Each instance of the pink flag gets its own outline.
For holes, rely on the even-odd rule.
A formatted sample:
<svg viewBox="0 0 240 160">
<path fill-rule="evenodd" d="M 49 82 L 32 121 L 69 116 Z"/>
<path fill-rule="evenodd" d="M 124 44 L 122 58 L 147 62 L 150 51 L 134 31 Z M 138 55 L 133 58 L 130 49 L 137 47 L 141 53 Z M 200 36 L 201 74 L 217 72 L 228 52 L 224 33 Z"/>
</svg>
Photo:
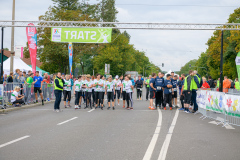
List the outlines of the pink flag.
<svg viewBox="0 0 240 160">
<path fill-rule="evenodd" d="M 36 64 L 37 48 L 37 34 L 36 27 L 26 27 L 26 31 L 28 43 L 29 50 L 31 61 L 32 67 L 32 71 L 34 74 L 35 76 L 36 68 Z M 31 23 L 29 24 L 27 25 L 29 26 L 33 26 L 35 25 Z"/>
</svg>

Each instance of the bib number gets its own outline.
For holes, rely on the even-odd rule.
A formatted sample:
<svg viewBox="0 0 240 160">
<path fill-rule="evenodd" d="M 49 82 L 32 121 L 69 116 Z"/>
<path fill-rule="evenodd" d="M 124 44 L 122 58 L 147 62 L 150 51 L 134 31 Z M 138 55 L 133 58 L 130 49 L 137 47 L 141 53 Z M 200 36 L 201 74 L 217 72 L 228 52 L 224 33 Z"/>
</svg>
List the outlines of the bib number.
<svg viewBox="0 0 240 160">
<path fill-rule="evenodd" d="M 107 92 L 112 92 L 112 89 L 107 89 Z"/>
<path fill-rule="evenodd" d="M 177 91 L 177 88 L 174 88 L 174 91 Z"/>
<path fill-rule="evenodd" d="M 172 91 L 172 89 L 169 89 L 170 94 Z"/>
<path fill-rule="evenodd" d="M 161 87 L 157 86 L 157 90 L 161 90 Z"/>
</svg>

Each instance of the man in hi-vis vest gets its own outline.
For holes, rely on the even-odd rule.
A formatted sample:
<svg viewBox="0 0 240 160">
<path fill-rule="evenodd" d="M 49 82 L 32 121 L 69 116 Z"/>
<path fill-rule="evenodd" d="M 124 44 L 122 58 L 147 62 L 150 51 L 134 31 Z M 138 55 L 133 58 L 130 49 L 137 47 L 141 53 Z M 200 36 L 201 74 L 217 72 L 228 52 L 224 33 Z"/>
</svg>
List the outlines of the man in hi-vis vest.
<svg viewBox="0 0 240 160">
<path fill-rule="evenodd" d="M 61 72 L 58 72 L 58 73 L 54 81 L 54 93 L 56 98 L 55 100 L 54 107 L 54 111 L 59 112 L 60 110 L 60 105 L 62 96 L 64 81 L 61 76 Z"/>
</svg>

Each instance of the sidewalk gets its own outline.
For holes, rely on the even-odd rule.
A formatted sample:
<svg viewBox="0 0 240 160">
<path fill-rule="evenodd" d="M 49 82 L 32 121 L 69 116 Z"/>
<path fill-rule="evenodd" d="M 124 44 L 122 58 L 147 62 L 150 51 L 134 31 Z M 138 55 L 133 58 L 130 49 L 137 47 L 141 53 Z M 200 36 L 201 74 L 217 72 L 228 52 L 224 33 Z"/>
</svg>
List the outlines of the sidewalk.
<svg viewBox="0 0 240 160">
<path fill-rule="evenodd" d="M 40 102 L 38 103 L 26 105 L 22 105 L 21 107 L 8 107 L 5 109 L 0 109 L 0 114 L 3 113 L 4 113 L 17 110 L 30 108 L 33 107 L 37 106 L 41 106 L 43 104 Z M 50 100 L 52 101 L 48 101 L 44 102 L 44 104 L 48 104 L 53 102 L 56 100 Z"/>
</svg>

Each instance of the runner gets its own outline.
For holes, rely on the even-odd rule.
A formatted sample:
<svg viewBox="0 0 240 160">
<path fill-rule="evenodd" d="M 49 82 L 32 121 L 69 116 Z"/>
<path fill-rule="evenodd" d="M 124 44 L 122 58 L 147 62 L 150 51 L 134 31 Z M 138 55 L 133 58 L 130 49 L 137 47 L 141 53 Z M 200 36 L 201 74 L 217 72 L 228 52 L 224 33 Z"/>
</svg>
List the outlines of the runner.
<svg viewBox="0 0 240 160">
<path fill-rule="evenodd" d="M 86 84 L 82 87 L 86 89 L 85 93 L 86 95 L 85 94 L 86 100 L 86 107 L 84 109 L 88 108 L 88 105 L 90 105 L 90 109 L 92 109 L 91 102 L 91 96 L 93 83 L 90 79 L 90 75 L 87 75 L 87 81 L 85 82 Z"/>
<path fill-rule="evenodd" d="M 146 101 L 148 101 L 149 95 L 150 85 L 149 85 L 151 77 L 152 78 L 151 74 L 148 79 L 145 81 L 146 91 Z"/>
<path fill-rule="evenodd" d="M 174 103 L 176 108 L 178 108 L 177 103 L 177 80 L 178 76 L 176 75 L 175 75 L 172 80 L 173 81 L 171 81 L 173 86 L 172 99 L 173 97 L 172 102 L 172 106 L 174 106 L 173 103 Z"/>
<path fill-rule="evenodd" d="M 114 104 L 117 97 L 118 100 L 118 105 L 120 105 L 120 92 L 121 80 L 120 82 L 119 77 L 117 74 L 114 80 L 115 86 L 115 93 L 117 94 L 114 94 Z"/>
<path fill-rule="evenodd" d="M 83 84 L 82 91 L 82 96 L 84 101 L 84 105 L 86 103 L 86 99 L 85 95 L 86 89 L 84 86 L 86 85 L 86 77 L 84 74 L 82 77 L 82 86 Z M 81 105 L 80 103 L 79 105 Z"/>
<path fill-rule="evenodd" d="M 126 93 L 127 106 L 126 110 L 127 109 L 133 110 L 133 102 L 132 95 L 133 89 L 134 87 L 132 86 L 134 86 L 131 80 L 130 81 L 130 76 L 128 75 L 124 76 L 126 77 L 126 87 L 125 85 Z M 131 103 L 131 107 L 129 107 L 129 100 Z"/>
<path fill-rule="evenodd" d="M 169 74 L 167 74 L 166 79 L 164 82 L 164 101 L 163 106 L 165 111 L 166 109 L 166 104 L 168 103 L 171 111 L 172 109 L 172 92 L 173 92 L 171 80 L 171 75 Z"/>
<path fill-rule="evenodd" d="M 38 97 L 37 93 L 39 93 L 41 97 L 42 101 L 42 105 L 44 105 L 44 103 L 42 91 L 42 83 L 43 79 L 40 75 L 39 77 L 39 71 L 34 72 L 36 73 L 36 77 L 35 75 L 33 79 L 35 81 L 34 86 L 34 91 L 35 95 L 36 103 L 38 103 Z"/>
<path fill-rule="evenodd" d="M 160 110 L 162 103 L 163 105 L 163 92 L 164 80 L 163 76 L 164 78 L 164 73 L 159 72 L 158 75 L 155 80 L 156 88 L 157 89 L 156 92 L 156 101 L 155 99 L 156 109 L 159 104 L 159 108 Z"/>
<path fill-rule="evenodd" d="M 142 78 L 139 74 L 138 79 L 136 82 L 137 96 L 137 100 L 139 100 L 139 96 L 141 101 L 142 99 L 142 90 L 143 84 L 143 80 L 140 78 Z"/>
<path fill-rule="evenodd" d="M 92 104 L 94 107 L 95 99 L 95 93 L 96 87 L 93 86 L 92 89 L 92 97 L 93 101 Z M 92 76 L 91 79 L 91 80 L 94 84 L 95 76 Z"/>
<path fill-rule="evenodd" d="M 180 95 L 181 95 L 180 98 L 182 108 L 178 109 L 181 110 L 185 110 L 184 105 L 184 99 L 185 91 L 183 91 L 183 89 L 185 78 L 185 74 L 182 74 L 181 77 L 181 85 L 182 87 Z"/>
<path fill-rule="evenodd" d="M 104 106 L 105 108 L 104 101 L 105 101 L 104 97 L 105 93 L 104 95 L 105 91 L 105 85 L 106 81 L 104 76 L 102 74 L 100 78 L 101 78 L 103 82 L 102 91 L 101 89 L 102 93 L 102 105 L 101 107 L 102 111 Z M 99 105 L 100 107 L 100 103 L 99 101 Z"/>
<path fill-rule="evenodd" d="M 123 77 L 123 75 L 121 75 L 119 79 L 120 79 L 121 82 L 120 91 L 122 90 L 122 84 L 124 80 Z M 122 91 L 120 95 L 121 95 L 120 98 L 121 96 L 120 100 L 124 100 L 123 99 Z"/>
<path fill-rule="evenodd" d="M 64 86 L 63 92 L 64 98 L 64 106 L 65 108 L 70 107 L 72 106 L 70 106 L 71 96 L 71 83 L 70 76 L 67 74 L 65 77 L 64 83 L 65 81 Z M 68 101 L 68 106 L 66 106 L 66 98 Z"/>
<path fill-rule="evenodd" d="M 156 89 L 155 80 L 156 76 L 157 78 L 156 73 L 152 73 L 152 77 L 150 81 L 150 104 L 149 109 L 154 110 L 155 108 L 153 106 L 153 99 L 155 99 L 155 95 Z"/>
<path fill-rule="evenodd" d="M 73 92 L 75 95 L 75 109 L 81 109 L 81 104 L 82 90 L 81 91 L 82 87 L 82 76 L 78 76 L 78 81 L 77 79 L 74 83 Z"/>
<path fill-rule="evenodd" d="M 110 101 L 112 101 L 112 106 L 113 110 L 115 110 L 114 103 L 115 88 L 115 83 L 117 82 L 112 81 L 112 77 L 111 74 L 108 78 L 108 80 L 105 85 L 105 95 L 107 95 L 108 103 L 108 109 L 107 107 L 108 111 L 111 107 L 110 106 Z"/>
<path fill-rule="evenodd" d="M 124 79 L 122 82 L 121 92 L 123 97 L 123 108 L 125 108 L 126 92 L 126 87 L 127 81 L 126 77 L 127 77 L 125 74 Z"/>
<path fill-rule="evenodd" d="M 102 79 L 101 80 L 101 76 L 100 74 L 96 74 L 96 79 L 94 80 L 94 84 L 92 85 L 96 88 L 95 91 L 95 108 L 96 110 L 98 106 L 100 109 L 100 105 L 104 104 L 103 103 L 102 94 L 103 94 L 102 89 L 103 86 L 104 88 L 104 83 Z M 99 103 L 99 107 L 98 105 Z"/>
</svg>

